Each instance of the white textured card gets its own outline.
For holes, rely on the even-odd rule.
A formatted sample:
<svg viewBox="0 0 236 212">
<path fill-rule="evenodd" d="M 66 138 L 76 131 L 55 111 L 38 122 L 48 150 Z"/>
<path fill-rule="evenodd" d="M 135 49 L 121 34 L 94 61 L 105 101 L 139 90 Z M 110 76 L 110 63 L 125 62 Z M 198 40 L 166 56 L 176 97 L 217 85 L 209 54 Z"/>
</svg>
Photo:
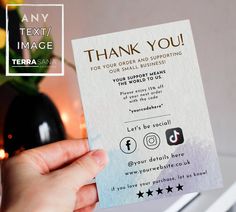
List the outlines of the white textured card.
<svg viewBox="0 0 236 212">
<path fill-rule="evenodd" d="M 101 207 L 108 207 L 182 194 L 216 188 L 222 186 L 222 181 L 204 94 L 195 48 L 189 21 L 185 20 L 177 22 L 85 38 L 72 41 L 78 79 L 85 115 L 89 141 L 91 149 L 103 148 L 108 152 L 110 159 L 109 165 L 100 173 L 96 179 Z"/>
</svg>

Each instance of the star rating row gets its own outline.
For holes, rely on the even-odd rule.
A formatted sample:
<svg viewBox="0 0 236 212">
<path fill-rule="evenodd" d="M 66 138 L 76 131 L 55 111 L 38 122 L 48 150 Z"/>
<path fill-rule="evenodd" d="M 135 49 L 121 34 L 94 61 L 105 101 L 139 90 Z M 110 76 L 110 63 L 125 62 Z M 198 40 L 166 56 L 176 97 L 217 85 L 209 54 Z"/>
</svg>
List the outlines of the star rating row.
<svg viewBox="0 0 236 212">
<path fill-rule="evenodd" d="M 178 190 L 176 191 L 183 191 L 183 185 L 178 184 L 176 187 L 173 187 L 169 186 L 165 188 L 161 188 L 159 187 L 156 191 L 157 194 L 160 195 L 164 193 L 166 190 L 166 193 L 172 193 L 175 188 Z M 146 192 L 139 191 L 136 195 L 139 197 L 137 198 L 143 198 L 145 193 L 146 193 L 148 197 L 151 196 L 155 195 L 152 193 L 155 191 L 148 189 L 148 191 Z"/>
</svg>

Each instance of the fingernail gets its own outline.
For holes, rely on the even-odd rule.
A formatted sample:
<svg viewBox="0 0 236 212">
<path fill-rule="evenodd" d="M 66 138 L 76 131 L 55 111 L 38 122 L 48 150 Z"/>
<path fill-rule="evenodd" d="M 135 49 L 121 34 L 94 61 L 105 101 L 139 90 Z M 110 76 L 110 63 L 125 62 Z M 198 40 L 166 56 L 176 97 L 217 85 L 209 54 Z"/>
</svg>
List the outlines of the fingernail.
<svg viewBox="0 0 236 212">
<path fill-rule="evenodd" d="M 108 158 L 107 153 L 103 150 L 94 150 L 96 151 L 92 152 L 92 155 L 91 155 L 95 161 L 99 166 L 103 166 L 108 162 Z"/>
</svg>

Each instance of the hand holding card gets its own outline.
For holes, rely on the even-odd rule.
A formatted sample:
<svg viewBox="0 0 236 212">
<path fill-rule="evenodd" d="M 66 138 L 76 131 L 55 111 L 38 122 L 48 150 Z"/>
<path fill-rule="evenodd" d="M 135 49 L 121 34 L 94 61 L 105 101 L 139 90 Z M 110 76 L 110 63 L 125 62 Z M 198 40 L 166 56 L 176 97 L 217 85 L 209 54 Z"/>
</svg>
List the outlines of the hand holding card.
<svg viewBox="0 0 236 212">
<path fill-rule="evenodd" d="M 73 49 L 81 95 L 84 109 L 90 145 L 91 149 L 102 148 L 106 149 L 110 157 L 110 163 L 96 179 L 101 207 L 108 207 L 165 197 L 220 187 L 222 183 L 215 147 L 201 80 L 200 73 L 189 21 L 177 22 L 91 37 L 73 40 Z"/>
</svg>

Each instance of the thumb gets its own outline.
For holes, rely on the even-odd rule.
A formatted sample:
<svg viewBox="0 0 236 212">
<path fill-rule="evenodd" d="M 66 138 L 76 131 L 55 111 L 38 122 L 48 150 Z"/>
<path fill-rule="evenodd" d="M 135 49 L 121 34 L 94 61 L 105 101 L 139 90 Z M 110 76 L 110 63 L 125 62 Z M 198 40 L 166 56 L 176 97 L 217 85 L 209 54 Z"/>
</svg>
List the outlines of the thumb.
<svg viewBox="0 0 236 212">
<path fill-rule="evenodd" d="M 108 162 L 108 157 L 105 151 L 103 150 L 95 150 L 89 152 L 73 162 L 73 163 L 69 165 L 62 169 L 52 172 L 53 176 L 59 177 L 59 182 L 63 182 L 64 185 L 72 188 L 76 189 L 76 191 L 82 186 L 95 177 L 104 167 Z"/>
</svg>

